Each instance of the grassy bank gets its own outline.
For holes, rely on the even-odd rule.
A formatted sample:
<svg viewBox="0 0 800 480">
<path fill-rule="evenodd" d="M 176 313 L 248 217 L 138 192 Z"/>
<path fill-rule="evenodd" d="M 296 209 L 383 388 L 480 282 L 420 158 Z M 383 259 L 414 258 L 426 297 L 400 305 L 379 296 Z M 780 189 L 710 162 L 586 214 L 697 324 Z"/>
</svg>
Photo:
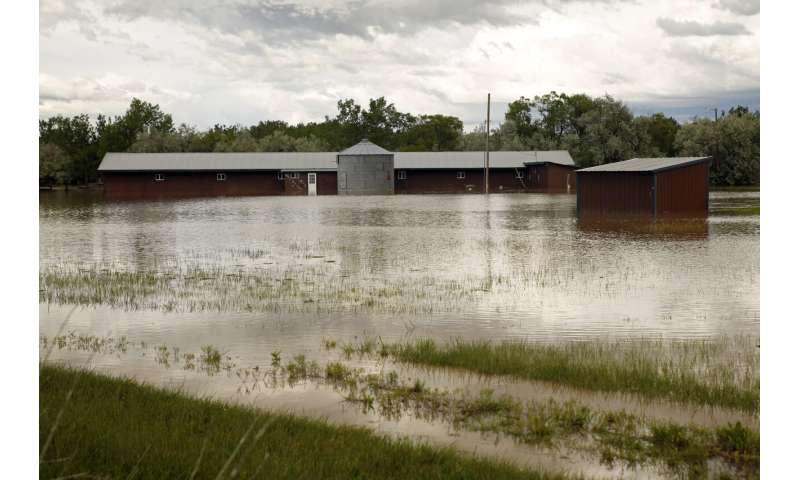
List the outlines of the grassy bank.
<svg viewBox="0 0 800 480">
<path fill-rule="evenodd" d="M 489 375 L 510 375 L 530 380 L 547 381 L 595 391 L 630 393 L 647 397 L 710 406 L 727 407 L 751 413 L 758 413 L 760 393 L 759 354 L 756 340 L 752 338 L 738 337 L 703 341 L 672 342 L 643 340 L 632 342 L 585 342 L 550 344 L 453 340 L 445 343 L 439 343 L 426 339 L 381 346 L 382 354 L 389 355 L 402 362 L 435 366 L 461 368 Z M 361 345 L 354 350 L 363 351 L 365 347 Z M 344 352 L 351 347 L 343 345 Z"/>
<path fill-rule="evenodd" d="M 418 478 L 526 478 L 539 479 L 562 478 L 558 475 L 522 471 L 510 465 L 458 455 L 454 452 L 380 437 L 365 429 L 333 426 L 322 422 L 196 399 L 138 384 L 129 380 L 113 379 L 88 372 L 44 365 L 39 379 L 41 478 L 190 478 Z"/>
</svg>

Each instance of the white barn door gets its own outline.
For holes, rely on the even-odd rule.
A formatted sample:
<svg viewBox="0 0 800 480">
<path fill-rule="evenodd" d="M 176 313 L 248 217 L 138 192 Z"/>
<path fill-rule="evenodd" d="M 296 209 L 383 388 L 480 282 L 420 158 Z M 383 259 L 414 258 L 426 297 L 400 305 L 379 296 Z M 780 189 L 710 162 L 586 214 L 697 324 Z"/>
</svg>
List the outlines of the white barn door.
<svg viewBox="0 0 800 480">
<path fill-rule="evenodd" d="M 317 196 L 317 173 L 308 173 L 307 186 L 308 184 L 308 196 Z"/>
</svg>

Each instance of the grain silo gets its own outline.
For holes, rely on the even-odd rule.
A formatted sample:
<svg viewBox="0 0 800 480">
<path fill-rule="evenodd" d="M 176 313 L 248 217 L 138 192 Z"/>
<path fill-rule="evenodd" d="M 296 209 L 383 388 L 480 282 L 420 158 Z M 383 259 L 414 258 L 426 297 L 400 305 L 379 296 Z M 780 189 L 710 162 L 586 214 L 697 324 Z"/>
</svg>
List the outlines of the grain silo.
<svg viewBox="0 0 800 480">
<path fill-rule="evenodd" d="M 339 153 L 337 158 L 338 195 L 379 195 L 394 194 L 394 154 L 365 139 L 357 144 Z"/>
</svg>

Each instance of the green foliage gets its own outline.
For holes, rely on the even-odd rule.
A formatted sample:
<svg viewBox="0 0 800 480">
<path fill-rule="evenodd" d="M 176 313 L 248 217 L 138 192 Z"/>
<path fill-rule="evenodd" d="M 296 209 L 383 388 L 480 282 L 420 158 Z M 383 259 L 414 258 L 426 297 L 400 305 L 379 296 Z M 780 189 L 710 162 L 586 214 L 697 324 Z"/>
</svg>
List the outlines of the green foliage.
<svg viewBox="0 0 800 480">
<path fill-rule="evenodd" d="M 697 156 L 709 155 L 713 157 L 711 172 L 711 182 L 716 185 L 749 185 L 758 184 L 760 180 L 760 115 L 748 112 L 743 106 L 736 109 L 731 109 L 731 113 L 722 117 L 717 122 L 707 119 L 698 119 L 681 127 L 675 138 L 676 148 L 680 155 Z"/>
<path fill-rule="evenodd" d="M 39 151 L 39 181 L 41 186 L 64 185 L 68 182 L 70 175 L 70 161 L 69 157 L 64 150 L 51 142 L 46 144 L 40 144 Z"/>
<path fill-rule="evenodd" d="M 456 117 L 438 114 L 417 116 L 400 111 L 383 97 L 370 99 L 366 109 L 350 98 L 337 101 L 337 115 L 320 122 L 291 124 L 276 120 L 261 121 L 249 127 L 218 124 L 203 132 L 184 124 L 175 128 L 171 115 L 162 112 L 159 106 L 134 98 L 124 115 L 111 118 L 99 115 L 93 125 L 88 115 L 77 115 L 71 118 L 59 116 L 40 121 L 40 145 L 52 144 L 64 151 L 68 159 L 66 173 L 57 180 L 68 183 L 87 182 L 95 178 L 97 166 L 106 152 L 300 152 L 339 151 L 367 138 L 388 150 L 399 151 L 483 151 L 486 147 L 486 126 L 482 124 L 465 134 L 462 121 Z M 759 182 L 760 147 L 759 114 L 750 112 L 744 107 L 733 108 L 717 122 L 700 118 L 683 125 L 661 113 L 635 117 L 627 106 L 609 96 L 593 98 L 586 95 L 551 92 L 531 99 L 523 96 L 509 104 L 504 123 L 490 131 L 489 148 L 493 150 L 542 150 L 567 149 L 580 167 L 619 161 L 638 156 L 711 155 L 715 158 L 710 180 L 716 185 L 751 185 Z M 54 177 L 40 177 L 43 182 L 56 182 Z"/>
</svg>

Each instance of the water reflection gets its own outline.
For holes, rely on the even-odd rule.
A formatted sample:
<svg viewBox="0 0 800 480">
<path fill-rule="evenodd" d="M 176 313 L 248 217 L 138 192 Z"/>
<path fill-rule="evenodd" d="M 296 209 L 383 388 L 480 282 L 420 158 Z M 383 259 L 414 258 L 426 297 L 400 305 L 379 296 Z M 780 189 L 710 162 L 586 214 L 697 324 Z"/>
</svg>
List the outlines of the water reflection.
<svg viewBox="0 0 800 480">
<path fill-rule="evenodd" d="M 705 217 L 700 218 L 680 217 L 671 218 L 633 217 L 595 217 L 587 215 L 580 217 L 577 221 L 578 228 L 581 232 L 589 234 L 608 235 L 617 236 L 622 242 L 627 237 L 637 237 L 655 239 L 686 240 L 698 240 L 707 238 L 709 231 L 708 223 Z"/>
<path fill-rule="evenodd" d="M 145 310 L 124 315 L 134 324 L 148 323 L 161 332 L 184 332 L 195 328 L 202 312 L 211 316 L 225 337 L 241 318 L 250 316 L 263 324 L 288 322 L 283 305 L 292 306 L 305 335 L 317 336 L 321 324 L 335 325 L 348 334 L 368 326 L 392 336 L 402 333 L 407 322 L 425 326 L 432 335 L 562 339 L 619 335 L 688 337 L 757 332 L 759 320 L 759 217 L 716 217 L 713 210 L 728 205 L 758 205 L 758 193 L 714 193 L 711 198 L 712 216 L 702 221 L 610 222 L 575 218 L 574 195 L 455 195 L 375 197 L 257 197 L 138 202 L 106 202 L 73 194 L 42 194 L 40 206 L 40 271 L 66 270 L 208 275 L 193 282 L 190 290 L 173 289 L 141 303 Z M 243 295 L 226 280 L 232 274 L 262 283 L 294 282 L 305 297 L 274 297 L 272 306 Z M 345 291 L 360 308 L 347 309 L 335 300 Z M 123 316 L 99 305 L 80 310 L 106 316 Z M 169 302 L 176 315 L 161 313 L 159 302 Z M 52 304 L 43 309 L 42 322 L 47 324 Z M 208 302 L 229 307 L 208 310 Z"/>
</svg>

